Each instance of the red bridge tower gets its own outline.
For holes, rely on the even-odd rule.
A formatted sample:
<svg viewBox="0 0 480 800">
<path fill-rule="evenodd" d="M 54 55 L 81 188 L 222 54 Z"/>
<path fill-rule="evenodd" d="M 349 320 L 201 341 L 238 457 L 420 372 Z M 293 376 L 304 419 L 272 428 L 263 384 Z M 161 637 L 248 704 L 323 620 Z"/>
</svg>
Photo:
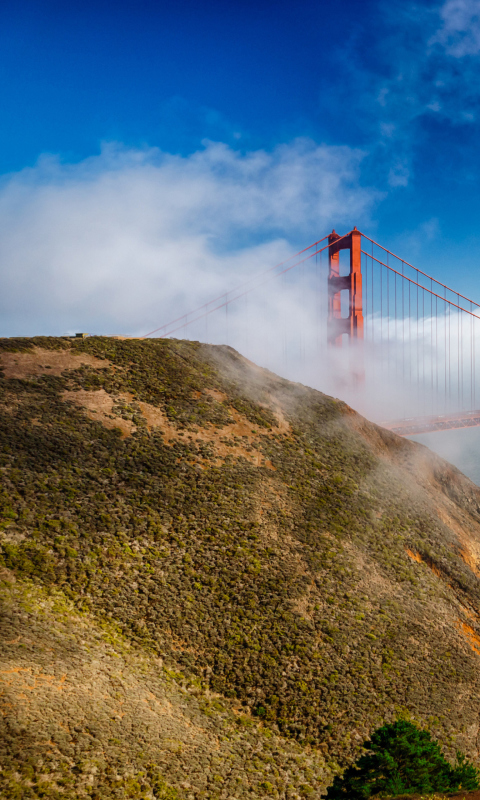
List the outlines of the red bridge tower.
<svg viewBox="0 0 480 800">
<path fill-rule="evenodd" d="M 341 237 L 333 230 L 328 238 L 329 244 L 328 306 L 328 312 L 327 335 L 329 344 L 341 347 L 343 334 L 347 334 L 352 338 L 363 339 L 362 285 L 361 264 L 361 234 L 355 227 L 347 236 Z M 350 273 L 344 277 L 339 275 L 339 252 L 343 249 L 350 249 Z M 341 306 L 341 290 L 349 290 L 349 313 L 347 317 L 342 317 Z"/>
</svg>

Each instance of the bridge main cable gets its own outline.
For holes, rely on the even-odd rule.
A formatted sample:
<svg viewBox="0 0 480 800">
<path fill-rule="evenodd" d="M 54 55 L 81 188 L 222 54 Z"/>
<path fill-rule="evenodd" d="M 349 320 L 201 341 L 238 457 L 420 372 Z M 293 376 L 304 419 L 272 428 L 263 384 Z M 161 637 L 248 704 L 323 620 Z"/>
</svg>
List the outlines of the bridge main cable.
<svg viewBox="0 0 480 800">
<path fill-rule="evenodd" d="M 386 264 L 372 255 L 363 250 L 361 252 L 380 265 L 407 281 L 425 291 L 444 302 L 468 314 L 474 318 L 480 320 L 480 316 L 479 316 L 457 304 L 434 292 L 430 289 L 417 282 Z M 453 294 L 458 295 L 470 303 L 480 308 L 480 305 L 461 295 L 447 286 L 444 287 Z M 435 283 L 441 283 L 432 278 Z M 421 273 L 423 274 L 430 278 L 426 273 Z M 418 268 L 412 267 L 415 271 Z M 403 261 L 400 258 L 398 260 Z M 443 286 L 445 284 L 439 284 Z"/>
<path fill-rule="evenodd" d="M 366 235 L 362 233 L 362 237 L 369 241 L 374 245 L 395 258 L 402 263 L 414 270 L 417 274 L 421 274 L 429 280 L 441 286 L 452 294 L 463 299 L 478 308 L 480 308 L 480 304 L 474 301 L 449 287 L 421 270 L 398 256 L 394 253 L 381 245 Z M 430 291 L 428 288 L 418 283 L 417 285 L 421 288 Z M 372 254 L 363 252 L 371 258 L 373 258 Z M 383 265 L 390 269 L 391 268 L 384 264 Z M 402 278 L 407 276 L 401 275 Z M 441 297 L 439 294 L 435 296 Z"/>
<path fill-rule="evenodd" d="M 162 338 L 166 338 L 184 327 L 198 321 L 203 318 L 239 299 L 270 280 L 284 274 L 330 247 L 330 243 L 312 253 L 299 261 L 272 275 L 269 274 L 306 252 L 329 237 L 325 236 L 308 247 L 300 251 L 289 258 L 269 268 L 258 275 L 251 278 L 237 287 L 222 294 L 198 307 L 192 311 L 180 316 L 174 320 L 155 329 L 139 338 L 144 339 L 161 330 L 167 331 L 173 325 L 182 320 L 187 320 L 172 330 L 169 330 L 163 334 Z M 237 292 L 252 283 L 256 284 L 229 299 L 229 295 Z M 211 309 L 207 307 L 224 298 L 228 298 L 223 302 Z M 191 315 L 196 314 L 201 311 L 203 312 L 193 319 L 188 320 Z M 335 241 L 340 241 L 349 235 L 346 234 Z M 264 278 L 266 278 L 260 283 L 255 283 Z"/>
</svg>

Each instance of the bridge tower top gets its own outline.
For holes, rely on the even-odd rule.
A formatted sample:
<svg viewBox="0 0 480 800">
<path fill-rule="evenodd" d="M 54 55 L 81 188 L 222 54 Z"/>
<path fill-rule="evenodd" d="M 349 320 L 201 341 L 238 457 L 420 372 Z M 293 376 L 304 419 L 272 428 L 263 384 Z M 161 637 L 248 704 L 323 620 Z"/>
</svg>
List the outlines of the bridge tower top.
<svg viewBox="0 0 480 800">
<path fill-rule="evenodd" d="M 328 236 L 329 248 L 328 303 L 328 342 L 333 345 L 341 346 L 343 333 L 352 338 L 363 339 L 362 281 L 361 266 L 361 233 L 355 228 L 345 236 L 341 237 L 334 231 Z M 350 249 L 350 270 L 348 275 L 340 276 L 340 265 L 339 254 L 342 249 Z M 348 316 L 342 317 L 341 300 L 341 291 L 349 291 Z"/>
</svg>

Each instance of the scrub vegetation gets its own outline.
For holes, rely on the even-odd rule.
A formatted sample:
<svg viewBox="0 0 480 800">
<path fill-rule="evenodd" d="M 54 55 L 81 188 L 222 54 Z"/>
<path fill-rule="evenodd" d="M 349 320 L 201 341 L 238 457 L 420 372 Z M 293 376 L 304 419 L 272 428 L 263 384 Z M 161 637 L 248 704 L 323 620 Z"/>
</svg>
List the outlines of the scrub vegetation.
<svg viewBox="0 0 480 800">
<path fill-rule="evenodd" d="M 480 490 L 449 465 L 425 449 L 365 421 L 343 403 L 255 367 L 231 349 L 175 340 L 57 339 L 0 339 L 0 476 L 0 576 L 2 583 L 0 698 L 0 795 L 7 798 L 167 798 L 320 797 L 335 775 L 357 759 L 373 730 L 402 716 L 428 729 L 452 764 L 458 750 L 477 760 L 480 629 L 479 614 Z"/>
</svg>

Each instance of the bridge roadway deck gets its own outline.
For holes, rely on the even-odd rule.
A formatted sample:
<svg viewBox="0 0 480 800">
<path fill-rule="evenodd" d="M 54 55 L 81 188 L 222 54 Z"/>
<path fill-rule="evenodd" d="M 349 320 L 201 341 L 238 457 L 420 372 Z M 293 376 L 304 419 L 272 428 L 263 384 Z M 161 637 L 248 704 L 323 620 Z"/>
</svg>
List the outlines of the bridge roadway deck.
<svg viewBox="0 0 480 800">
<path fill-rule="evenodd" d="M 378 423 L 383 427 L 402 436 L 418 434 L 438 431 L 442 431 L 480 426 L 480 410 L 466 412 L 461 412 L 450 414 L 409 418 Z"/>
</svg>

